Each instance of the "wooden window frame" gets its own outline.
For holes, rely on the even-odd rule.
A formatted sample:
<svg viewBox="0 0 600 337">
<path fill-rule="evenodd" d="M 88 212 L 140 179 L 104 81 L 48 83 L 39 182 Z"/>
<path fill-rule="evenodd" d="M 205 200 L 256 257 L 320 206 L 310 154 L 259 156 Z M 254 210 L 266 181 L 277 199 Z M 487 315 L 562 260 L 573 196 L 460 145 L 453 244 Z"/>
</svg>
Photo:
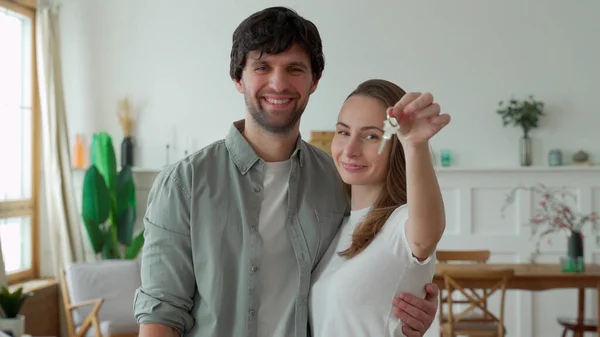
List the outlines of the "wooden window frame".
<svg viewBox="0 0 600 337">
<path fill-rule="evenodd" d="M 40 274 L 40 257 L 39 224 L 40 176 L 41 172 L 40 167 L 41 162 L 40 121 L 39 97 L 37 67 L 36 24 L 36 12 L 37 0 L 0 0 L 0 6 L 29 18 L 31 21 L 31 45 L 32 55 L 31 59 L 32 89 L 32 100 L 31 104 L 32 124 L 32 188 L 31 199 L 0 202 L 0 212 L 2 218 L 24 216 L 30 216 L 31 222 L 31 269 L 9 274 L 7 276 L 8 283 L 13 284 L 33 279 L 38 278 Z"/>
<path fill-rule="evenodd" d="M 31 15 L 35 16 L 35 11 L 37 7 L 37 0 L 0 0 L 0 6 L 7 8 L 13 11 L 18 12 L 24 15 L 29 15 L 31 12 Z M 28 13 L 24 13 L 21 11 L 29 11 Z"/>
</svg>

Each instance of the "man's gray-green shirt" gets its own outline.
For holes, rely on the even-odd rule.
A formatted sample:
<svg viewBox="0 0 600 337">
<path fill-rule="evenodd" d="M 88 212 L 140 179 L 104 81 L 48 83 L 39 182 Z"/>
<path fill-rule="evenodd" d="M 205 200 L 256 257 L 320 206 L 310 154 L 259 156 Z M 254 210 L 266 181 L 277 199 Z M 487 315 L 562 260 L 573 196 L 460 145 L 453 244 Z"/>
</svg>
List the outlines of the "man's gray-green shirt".
<svg viewBox="0 0 600 337">
<path fill-rule="evenodd" d="M 225 139 L 214 143 L 192 155 L 162 170 L 157 177 L 150 192 L 145 217 L 145 243 L 141 258 L 141 270 L 142 286 L 137 290 L 134 301 L 135 316 L 139 323 L 159 323 L 178 329 L 184 336 L 205 337 L 257 337 L 257 323 L 260 313 L 258 280 L 262 268 L 278 268 L 261 265 L 262 239 L 258 229 L 265 163 L 254 151 L 243 136 L 244 120 L 233 123 Z M 299 277 L 294 309 L 289 317 L 259 318 L 290 321 L 285 335 L 271 337 L 308 337 L 308 297 L 312 272 L 333 239 L 349 206 L 343 192 L 342 183 L 329 155 L 299 138 L 291 158 L 286 229 L 295 254 Z"/>
</svg>

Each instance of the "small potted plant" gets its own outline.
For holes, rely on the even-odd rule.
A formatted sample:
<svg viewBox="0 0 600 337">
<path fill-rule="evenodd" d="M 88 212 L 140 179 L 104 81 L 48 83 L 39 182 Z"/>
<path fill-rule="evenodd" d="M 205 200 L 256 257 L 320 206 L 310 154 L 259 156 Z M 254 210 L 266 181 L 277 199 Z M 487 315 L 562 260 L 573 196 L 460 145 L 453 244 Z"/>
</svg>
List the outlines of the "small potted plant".
<svg viewBox="0 0 600 337">
<path fill-rule="evenodd" d="M 507 103 L 500 101 L 497 113 L 501 115 L 503 122 L 503 126 L 511 125 L 522 128 L 523 132 L 523 136 L 520 140 L 520 158 L 522 166 L 530 166 L 532 163 L 532 150 L 531 139 L 529 136 L 530 131 L 538 127 L 539 118 L 544 115 L 543 109 L 544 107 L 544 102 L 536 101 L 532 95 L 526 100 L 522 100 L 510 99 Z"/>
<path fill-rule="evenodd" d="M 25 317 L 19 313 L 26 299 L 32 295 L 32 293 L 22 294 L 23 288 L 18 288 L 15 292 L 10 292 L 8 288 L 5 285 L 0 293 L 0 307 L 2 310 L 2 315 L 0 319 L 0 331 L 1 331 L 10 336 L 21 336 L 24 334 L 25 324 Z"/>
</svg>

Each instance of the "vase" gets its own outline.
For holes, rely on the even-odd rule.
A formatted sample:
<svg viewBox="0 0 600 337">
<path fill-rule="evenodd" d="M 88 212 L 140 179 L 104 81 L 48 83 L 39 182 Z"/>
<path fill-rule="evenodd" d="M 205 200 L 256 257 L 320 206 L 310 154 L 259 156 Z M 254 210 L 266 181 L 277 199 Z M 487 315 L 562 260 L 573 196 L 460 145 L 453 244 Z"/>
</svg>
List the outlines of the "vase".
<svg viewBox="0 0 600 337">
<path fill-rule="evenodd" d="M 521 166 L 531 166 L 532 164 L 532 139 L 527 136 L 525 136 L 520 139 L 520 160 Z"/>
<path fill-rule="evenodd" d="M 580 231 L 572 231 L 570 236 L 568 240 L 567 254 L 567 258 L 568 262 L 571 267 L 571 271 L 578 272 L 584 272 L 584 245 L 582 236 Z"/>
<path fill-rule="evenodd" d="M 580 232 L 576 231 L 572 231 L 570 236 L 568 240 L 568 252 L 567 254 L 569 258 L 577 259 L 578 258 L 583 258 L 584 251 L 583 242 L 582 236 Z"/>
<path fill-rule="evenodd" d="M 9 336 L 19 337 L 23 336 L 25 327 L 25 316 L 18 314 L 16 318 L 0 318 L 0 331 L 1 331 Z"/>
<path fill-rule="evenodd" d="M 132 167 L 134 162 L 133 158 L 134 154 L 134 146 L 132 137 L 124 137 L 124 138 L 121 145 L 121 164 L 122 168 L 127 166 Z"/>
</svg>

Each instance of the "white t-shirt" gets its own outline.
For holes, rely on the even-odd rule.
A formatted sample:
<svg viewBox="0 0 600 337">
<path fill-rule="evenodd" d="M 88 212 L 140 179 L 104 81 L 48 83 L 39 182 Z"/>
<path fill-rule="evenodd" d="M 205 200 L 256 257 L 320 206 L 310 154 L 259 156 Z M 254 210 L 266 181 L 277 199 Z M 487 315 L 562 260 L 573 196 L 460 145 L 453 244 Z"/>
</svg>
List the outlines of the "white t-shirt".
<svg viewBox="0 0 600 337">
<path fill-rule="evenodd" d="M 299 287 L 299 270 L 292 244 L 288 236 L 286 225 L 286 220 L 288 204 L 288 184 L 291 167 L 290 160 L 282 162 L 266 163 L 263 190 L 264 198 L 261 205 L 258 230 L 262 237 L 263 243 L 263 250 L 259 272 L 260 282 L 260 293 L 258 315 L 258 336 L 265 337 L 273 337 L 284 336 L 286 326 L 294 324 L 293 317 L 290 313 L 294 308 L 295 300 Z"/>
<path fill-rule="evenodd" d="M 408 208 L 405 204 L 394 210 L 377 236 L 362 252 L 350 259 L 337 255 L 350 246 L 353 231 L 370 208 L 352 211 L 350 216 L 345 218 L 340 230 L 312 275 L 312 284 L 309 305 L 309 318 L 312 337 L 329 337 L 333 336 L 356 337 L 374 336 L 381 337 L 404 336 L 401 330 L 402 324 L 394 315 L 395 308 L 392 303 L 394 298 L 401 292 L 407 292 L 424 299 L 426 294 L 424 288 L 427 283 L 431 282 L 435 271 L 435 252 L 421 263 L 413 256 L 405 234 L 405 223 L 408 218 Z"/>
</svg>

